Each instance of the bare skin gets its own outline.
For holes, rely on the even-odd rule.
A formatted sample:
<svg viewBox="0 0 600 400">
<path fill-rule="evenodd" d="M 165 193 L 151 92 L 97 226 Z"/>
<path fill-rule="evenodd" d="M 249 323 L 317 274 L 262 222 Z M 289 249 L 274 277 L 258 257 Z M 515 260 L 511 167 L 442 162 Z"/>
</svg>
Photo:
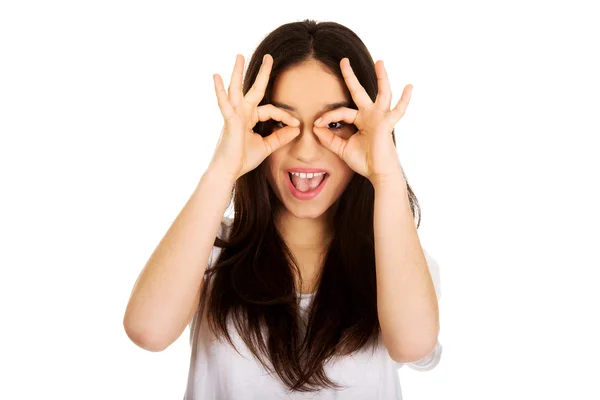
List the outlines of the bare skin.
<svg viewBox="0 0 600 400">
<path fill-rule="evenodd" d="M 331 219 L 335 204 L 347 186 L 354 173 L 341 158 L 322 144 L 313 130 L 315 121 L 325 113 L 325 106 L 330 104 L 349 101 L 351 96 L 343 84 L 317 61 L 311 60 L 297 65 L 283 72 L 278 78 L 273 89 L 272 103 L 284 109 L 300 121 L 300 133 L 292 141 L 276 150 L 267 158 L 269 183 L 284 206 L 277 214 L 276 219 L 282 233 L 283 238 L 297 260 L 302 274 L 303 284 L 298 290 L 302 293 L 312 293 L 316 284 L 316 278 L 321 267 L 326 245 L 331 239 Z M 299 200 L 292 195 L 288 188 L 288 175 L 285 169 L 298 167 L 324 169 L 330 174 L 329 178 L 320 194 L 312 200 Z M 343 138 L 348 138 L 357 130 L 353 125 L 331 121 L 327 127 L 333 133 Z M 293 110 L 284 106 L 291 106 Z"/>
</svg>

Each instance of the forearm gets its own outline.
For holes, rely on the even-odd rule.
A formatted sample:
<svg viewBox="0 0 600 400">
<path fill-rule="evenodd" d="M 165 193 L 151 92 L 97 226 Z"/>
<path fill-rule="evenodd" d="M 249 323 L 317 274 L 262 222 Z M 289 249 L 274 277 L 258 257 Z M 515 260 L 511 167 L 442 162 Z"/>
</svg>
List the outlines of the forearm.
<svg viewBox="0 0 600 400">
<path fill-rule="evenodd" d="M 123 323 L 128 336 L 139 346 L 152 351 L 160 351 L 167 347 L 179 337 L 191 319 L 199 301 L 200 287 L 214 241 L 230 198 L 233 182 L 224 178 L 215 171 L 207 170 L 201 178 L 195 190 L 150 257 L 134 285 L 125 313 Z"/>
<path fill-rule="evenodd" d="M 378 313 L 384 343 L 393 359 L 400 362 L 411 362 L 426 356 L 434 347 L 437 341 L 439 330 L 439 311 L 435 290 L 424 253 L 422 249 L 410 207 L 405 180 L 400 171 L 398 176 L 374 184 L 375 191 L 374 222 Z"/>
</svg>

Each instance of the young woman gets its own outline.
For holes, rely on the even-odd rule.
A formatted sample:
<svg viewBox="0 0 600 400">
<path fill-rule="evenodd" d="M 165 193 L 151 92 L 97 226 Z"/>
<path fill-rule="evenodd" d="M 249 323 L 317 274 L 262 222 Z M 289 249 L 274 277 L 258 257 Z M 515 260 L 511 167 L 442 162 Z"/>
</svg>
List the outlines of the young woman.
<svg viewBox="0 0 600 400">
<path fill-rule="evenodd" d="M 192 353 L 185 399 L 369 399 L 402 399 L 397 369 L 406 363 L 414 369 L 427 370 L 438 364 L 442 348 L 439 342 L 439 273 L 437 263 L 422 249 L 417 233 L 421 218 L 417 200 L 406 180 L 395 149 L 394 127 L 407 109 L 412 87 L 407 85 L 397 105 L 391 109 L 391 92 L 383 62 L 374 63 L 366 47 L 353 31 L 337 23 L 306 20 L 281 26 L 265 37 L 252 56 L 243 79 L 244 59 L 238 54 L 227 92 L 219 75 L 214 75 L 215 90 L 224 125 L 215 153 L 197 188 L 148 261 L 134 287 L 124 318 L 125 331 L 136 344 L 151 351 L 161 351 L 175 341 L 189 324 Z M 233 218 L 223 217 L 232 200 L 234 208 Z"/>
</svg>

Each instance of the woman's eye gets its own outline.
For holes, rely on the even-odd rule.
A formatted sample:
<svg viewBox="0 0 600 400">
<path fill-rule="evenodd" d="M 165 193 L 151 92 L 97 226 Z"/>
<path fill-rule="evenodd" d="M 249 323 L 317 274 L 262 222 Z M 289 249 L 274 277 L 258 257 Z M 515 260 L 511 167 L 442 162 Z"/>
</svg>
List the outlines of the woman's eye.
<svg viewBox="0 0 600 400">
<path fill-rule="evenodd" d="M 328 124 L 328 128 L 334 130 L 339 130 L 345 127 L 347 125 L 343 122 L 339 121 L 335 122 L 332 122 Z M 271 128 L 276 129 L 283 128 L 281 127 L 287 126 L 286 124 L 280 121 L 278 121 L 272 120 L 271 124 Z M 334 125 L 338 124 L 338 126 Z"/>
<path fill-rule="evenodd" d="M 331 129 L 338 130 L 342 128 L 347 125 L 343 122 L 339 121 L 340 122 L 332 122 L 327 126 Z M 332 127 L 331 125 L 333 124 L 340 124 L 340 126 L 336 127 Z"/>
<path fill-rule="evenodd" d="M 286 126 L 286 124 L 280 121 L 278 121 L 272 120 L 271 124 L 271 128 L 283 128 L 281 127 Z"/>
</svg>

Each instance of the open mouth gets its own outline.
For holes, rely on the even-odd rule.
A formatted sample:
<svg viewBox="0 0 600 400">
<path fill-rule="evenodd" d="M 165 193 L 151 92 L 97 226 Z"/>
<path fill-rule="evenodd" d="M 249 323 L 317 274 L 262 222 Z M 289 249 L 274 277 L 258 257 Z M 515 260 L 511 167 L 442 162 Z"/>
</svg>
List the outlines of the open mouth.
<svg viewBox="0 0 600 400">
<path fill-rule="evenodd" d="M 322 190 L 329 178 L 329 173 L 301 174 L 288 172 L 288 188 L 293 196 L 300 200 L 310 200 L 316 197 Z"/>
<path fill-rule="evenodd" d="M 312 191 L 319 187 L 325 180 L 329 174 L 325 173 L 306 174 L 302 174 L 302 176 L 289 172 L 288 175 L 289 179 L 292 184 L 299 192 L 304 193 Z"/>
</svg>

